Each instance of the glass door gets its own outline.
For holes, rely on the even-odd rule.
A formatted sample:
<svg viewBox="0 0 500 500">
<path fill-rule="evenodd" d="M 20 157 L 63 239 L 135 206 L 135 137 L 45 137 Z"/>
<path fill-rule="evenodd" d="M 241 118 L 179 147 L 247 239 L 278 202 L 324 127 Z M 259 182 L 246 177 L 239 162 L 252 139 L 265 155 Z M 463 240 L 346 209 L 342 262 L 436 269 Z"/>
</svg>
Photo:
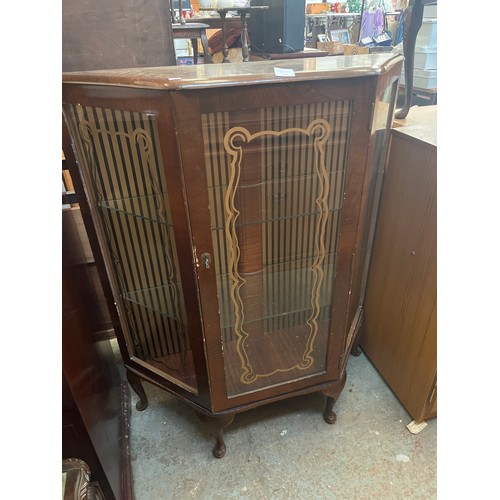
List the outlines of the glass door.
<svg viewBox="0 0 500 500">
<path fill-rule="evenodd" d="M 82 176 L 95 222 L 100 228 L 100 239 L 109 274 L 115 290 L 117 304 L 131 358 L 196 395 L 197 387 L 192 353 L 187 333 L 187 321 L 175 239 L 173 229 L 167 184 L 165 178 L 157 128 L 154 114 L 99 108 L 79 105 L 65 106 L 66 119 L 71 131 Z"/>
<path fill-rule="evenodd" d="M 209 198 L 211 227 L 227 390 L 227 397 L 232 397 L 324 373 L 326 369 L 334 286 L 353 104 L 349 99 L 327 102 L 208 113 L 202 114 L 203 139 Z"/>
</svg>

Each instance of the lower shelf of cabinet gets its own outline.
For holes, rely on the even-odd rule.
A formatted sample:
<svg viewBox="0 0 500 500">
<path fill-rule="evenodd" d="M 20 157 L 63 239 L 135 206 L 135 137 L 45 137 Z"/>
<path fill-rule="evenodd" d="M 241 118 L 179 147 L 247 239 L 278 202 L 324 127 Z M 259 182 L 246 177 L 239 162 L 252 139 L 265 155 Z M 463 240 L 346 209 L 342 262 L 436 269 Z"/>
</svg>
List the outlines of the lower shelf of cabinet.
<svg viewBox="0 0 500 500">
<path fill-rule="evenodd" d="M 255 334 L 240 342 L 234 340 L 224 343 L 224 356 L 227 391 L 229 397 L 233 397 L 324 373 L 328 348 L 328 334 L 330 323 L 329 319 L 317 321 L 317 327 L 313 328 L 306 324 L 291 327 L 266 333 Z"/>
<path fill-rule="evenodd" d="M 330 320 L 325 319 L 311 325 L 305 324 L 265 333 L 253 334 L 238 343 L 237 339 L 224 342 L 223 347 L 226 381 L 227 397 L 234 397 L 271 387 L 322 374 L 326 369 Z M 195 370 L 191 350 L 184 353 L 177 353 L 149 359 L 144 362 L 165 374 L 173 381 L 178 381 L 181 386 L 197 387 Z"/>
<path fill-rule="evenodd" d="M 193 388 L 196 392 L 197 385 L 193 359 L 191 351 L 187 351 L 149 359 L 144 361 L 167 375 L 174 381 L 179 381 L 181 386 L 184 385 Z"/>
</svg>

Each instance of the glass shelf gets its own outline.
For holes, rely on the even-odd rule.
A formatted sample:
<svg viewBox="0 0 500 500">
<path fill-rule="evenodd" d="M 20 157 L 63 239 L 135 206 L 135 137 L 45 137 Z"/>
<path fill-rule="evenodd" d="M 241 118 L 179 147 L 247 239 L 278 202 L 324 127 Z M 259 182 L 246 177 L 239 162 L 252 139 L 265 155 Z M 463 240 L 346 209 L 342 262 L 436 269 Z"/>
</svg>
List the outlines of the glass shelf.
<svg viewBox="0 0 500 500">
<path fill-rule="evenodd" d="M 151 358 L 146 361 L 148 365 L 152 366 L 162 373 L 166 374 L 169 378 L 182 387 L 193 393 L 198 394 L 195 369 L 191 350 L 187 351 L 159 357 Z"/>
<path fill-rule="evenodd" d="M 312 363 L 308 368 L 300 369 L 299 365 L 303 358 L 311 332 L 310 327 L 306 324 L 299 325 L 262 333 L 251 332 L 245 342 L 245 349 L 253 374 L 259 376 L 250 384 L 246 384 L 241 381 L 242 369 L 242 360 L 237 347 L 237 339 L 225 340 L 224 345 L 224 355 L 227 369 L 226 378 L 228 396 L 232 397 L 251 392 L 269 386 L 298 380 L 325 372 L 326 364 L 326 348 L 328 341 L 330 319 L 317 320 L 317 331 L 314 342 L 315 348 L 311 355 Z"/>
<path fill-rule="evenodd" d="M 243 227 L 252 224 L 261 224 L 316 216 L 323 213 L 316 202 L 316 198 L 321 198 L 324 187 L 320 185 L 318 175 L 313 175 L 286 178 L 248 185 L 241 185 L 236 189 L 234 197 L 234 206 L 231 210 L 236 220 L 236 227 Z M 328 194 L 325 200 L 329 214 L 340 211 L 342 207 L 343 171 L 328 172 Z M 227 187 L 211 188 L 211 206 L 214 207 L 212 215 L 212 230 L 224 229 L 225 225 L 220 224 L 221 215 L 228 217 L 227 213 L 226 200 Z M 214 226 L 215 221 L 220 223 Z"/>
<path fill-rule="evenodd" d="M 172 224 L 167 221 L 167 214 L 165 211 L 168 203 L 166 194 L 161 193 L 156 195 L 149 195 L 113 200 L 104 200 L 98 203 L 98 206 L 117 212 L 137 217 L 143 220 L 147 220 L 163 224 L 172 227 Z"/>
<path fill-rule="evenodd" d="M 304 148 L 308 149 L 307 140 L 305 142 L 302 134 L 299 133 L 295 134 L 289 134 L 279 141 L 275 139 L 270 139 L 256 140 L 249 144 L 245 144 L 245 154 L 252 153 L 257 153 L 261 154 L 262 144 L 265 143 L 265 152 L 268 157 L 277 156 L 281 158 L 298 158 L 305 155 L 306 153 Z M 230 161 L 230 156 L 225 149 L 220 148 L 218 149 L 215 148 L 205 153 L 209 161 L 218 162 L 222 162 L 226 160 Z M 344 136 L 347 134 L 347 130 L 342 130 L 337 133 L 342 134 L 342 138 L 335 141 L 336 147 L 344 147 L 348 141 Z M 311 150 L 307 154 L 311 155 Z"/>
<path fill-rule="evenodd" d="M 294 219 L 297 220 L 303 218 L 314 217 L 324 212 L 316 211 L 315 212 L 298 214 L 296 215 L 288 215 L 277 218 L 272 218 L 260 220 L 250 220 L 244 223 L 237 223 L 234 228 L 242 228 L 247 227 L 253 225 L 262 224 L 266 224 L 282 222 L 290 221 Z M 211 231 L 217 231 L 226 230 L 226 226 L 219 226 L 215 227 L 211 227 Z M 336 212 L 340 212 L 341 208 L 337 208 L 326 211 L 330 214 L 332 214 Z"/>
<path fill-rule="evenodd" d="M 163 286 L 135 291 L 127 292 L 121 295 L 123 299 L 156 312 L 163 316 L 171 318 L 180 323 L 182 322 L 178 314 L 178 303 L 183 302 L 183 294 L 181 284 L 172 284 Z M 184 326 L 181 330 L 185 331 Z"/>
<path fill-rule="evenodd" d="M 303 324 L 306 324 L 307 320 L 318 312 L 309 307 L 309 308 L 279 314 L 264 316 L 257 318 L 245 318 L 242 324 L 243 328 L 247 333 L 256 334 L 253 330 L 260 331 L 260 333 L 269 333 L 279 328 L 284 329 Z M 321 320 L 330 319 L 332 306 L 324 303 L 320 305 L 318 317 Z M 225 335 L 235 336 L 231 333 L 234 331 L 235 324 L 234 317 L 230 317 L 227 322 L 222 322 L 221 329 L 226 332 Z"/>
<path fill-rule="evenodd" d="M 241 282 L 238 292 L 245 302 L 243 321 L 245 325 L 261 321 L 269 323 L 276 322 L 283 324 L 293 322 L 293 317 L 301 317 L 306 321 L 312 311 L 312 302 L 316 300 L 312 295 L 314 285 L 317 275 L 311 268 L 314 262 L 314 258 L 309 258 L 266 267 L 258 272 L 248 273 L 240 272 Z M 235 323 L 234 305 L 231 299 L 231 288 L 234 284 L 229 274 L 217 275 L 217 284 L 220 306 L 220 323 L 222 329 L 231 328 Z M 322 273 L 322 281 L 317 294 L 318 298 L 316 305 L 320 311 L 329 308 L 326 314 L 329 318 L 332 301 L 332 281 L 334 276 L 336 253 L 326 255 L 321 267 Z"/>
<path fill-rule="evenodd" d="M 315 164 L 311 161 L 308 165 L 301 165 L 300 169 L 303 173 L 299 175 L 286 175 L 292 170 L 297 170 L 298 167 L 290 167 L 288 163 L 284 162 L 280 165 L 275 167 L 277 172 L 272 172 L 263 173 L 264 177 L 257 181 L 254 179 L 245 179 L 242 174 L 237 188 L 242 190 L 260 187 L 268 190 L 280 184 L 287 183 L 287 186 L 291 186 L 293 183 L 297 183 L 294 187 L 301 185 L 305 182 L 317 181 L 318 175 L 312 171 Z M 227 182 L 208 186 L 212 190 L 227 190 Z M 325 170 L 330 179 L 334 174 L 342 174 L 345 169 L 337 169 Z M 273 178 L 266 178 L 266 174 L 272 177 Z"/>
</svg>

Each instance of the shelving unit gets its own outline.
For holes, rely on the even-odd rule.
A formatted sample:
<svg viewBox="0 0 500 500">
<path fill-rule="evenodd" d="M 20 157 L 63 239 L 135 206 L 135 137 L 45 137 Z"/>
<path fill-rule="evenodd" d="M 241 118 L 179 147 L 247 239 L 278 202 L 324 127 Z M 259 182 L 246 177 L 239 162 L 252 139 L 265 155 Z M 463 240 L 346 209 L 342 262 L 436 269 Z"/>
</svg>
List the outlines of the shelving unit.
<svg viewBox="0 0 500 500">
<path fill-rule="evenodd" d="M 351 40 L 354 42 L 355 27 L 359 28 L 361 17 L 361 13 L 340 13 L 326 12 L 321 14 L 306 14 L 306 40 L 308 40 L 310 32 L 310 39 L 307 46 L 311 48 L 315 48 L 318 41 L 318 35 L 328 33 L 329 30 L 334 29 L 346 28 L 350 30 Z"/>
</svg>

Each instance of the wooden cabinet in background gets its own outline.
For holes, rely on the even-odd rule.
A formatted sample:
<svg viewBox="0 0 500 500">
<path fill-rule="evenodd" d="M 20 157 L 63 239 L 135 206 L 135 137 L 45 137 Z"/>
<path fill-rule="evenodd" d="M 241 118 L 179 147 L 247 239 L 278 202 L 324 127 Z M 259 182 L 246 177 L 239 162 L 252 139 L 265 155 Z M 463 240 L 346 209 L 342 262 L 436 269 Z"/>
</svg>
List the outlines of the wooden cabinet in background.
<svg viewBox="0 0 500 500">
<path fill-rule="evenodd" d="M 436 263 L 436 174 L 437 137 L 436 124 L 437 105 L 418 108 L 413 108 L 402 126 L 395 126 L 392 131 L 390 151 L 384 179 L 367 288 L 363 329 L 361 344 L 363 350 L 381 374 L 416 423 L 421 422 L 437 415 L 437 368 L 436 325 L 437 303 Z"/>
<path fill-rule="evenodd" d="M 362 316 L 362 300 L 374 180 L 385 158 L 402 63 L 401 55 L 342 57 L 287 60 L 288 74 L 276 75 L 274 62 L 137 69 L 64 74 L 63 107 L 85 189 L 75 182 L 89 234 L 102 254 L 113 293 L 108 302 L 129 381 L 140 397 L 139 411 L 148 405 L 141 382 L 145 380 L 174 393 L 192 406 L 216 437 L 215 457 L 224 456 L 223 430 L 238 412 L 281 399 L 317 391 L 326 395 L 325 421 L 335 423 L 333 405 L 345 384 L 347 359 Z"/>
<path fill-rule="evenodd" d="M 80 459 L 90 466 L 92 481 L 96 481 L 104 493 L 106 500 L 130 500 L 132 491 L 130 456 L 128 449 L 128 437 L 129 387 L 122 381 L 121 367 L 117 364 L 107 332 L 102 330 L 108 317 L 102 313 L 101 297 L 96 282 L 94 257 L 90 251 L 79 208 L 71 208 L 62 210 L 62 459 Z M 71 145 L 66 143 L 68 155 L 71 160 Z"/>
</svg>

